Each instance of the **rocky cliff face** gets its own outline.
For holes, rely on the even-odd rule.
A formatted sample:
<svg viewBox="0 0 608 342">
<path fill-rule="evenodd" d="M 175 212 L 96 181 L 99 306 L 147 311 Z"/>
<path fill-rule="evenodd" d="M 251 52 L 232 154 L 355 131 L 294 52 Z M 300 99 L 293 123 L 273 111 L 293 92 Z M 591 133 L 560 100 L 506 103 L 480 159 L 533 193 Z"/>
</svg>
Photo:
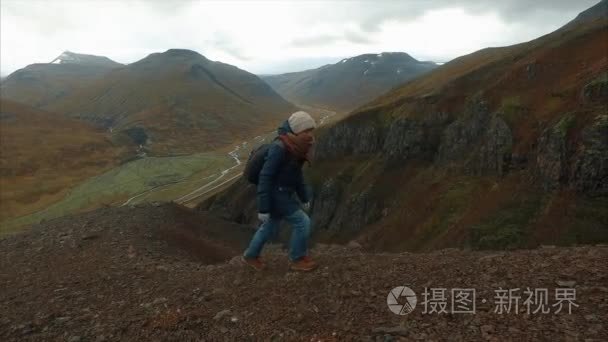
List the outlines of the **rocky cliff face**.
<svg viewBox="0 0 608 342">
<path fill-rule="evenodd" d="M 414 159 L 433 160 L 437 165 L 446 165 L 466 159 L 465 171 L 475 174 L 503 175 L 509 166 L 513 141 L 511 130 L 505 121 L 496 113 L 491 112 L 484 101 L 469 103 L 463 115 L 456 115 L 456 120 L 449 114 L 441 112 L 430 113 L 419 119 L 405 118 L 398 118 L 387 124 L 375 123 L 366 126 L 364 122 L 340 122 L 318 140 L 317 157 L 321 161 L 339 157 L 358 156 L 378 153 L 391 162 L 401 163 Z"/>
<path fill-rule="evenodd" d="M 572 165 L 572 185 L 579 191 L 595 195 L 608 195 L 608 115 L 599 115 L 592 124 L 584 129 L 582 133 L 582 144 Z"/>
<path fill-rule="evenodd" d="M 502 176 L 508 170 L 513 140 L 510 128 L 503 119 L 499 117 L 497 113 L 491 113 L 486 102 L 482 100 L 471 103 L 463 116 L 443 129 L 438 152 L 436 156 L 436 162 L 443 165 L 450 163 L 459 163 L 464 159 L 464 171 L 477 175 L 493 175 Z"/>
<path fill-rule="evenodd" d="M 590 195 L 601 195 L 607 193 L 607 182 L 608 172 L 607 168 L 608 154 L 608 115 L 598 115 L 593 122 L 581 130 L 579 143 L 575 144 L 568 140 L 568 133 L 574 124 L 574 116 L 566 115 L 556 124 L 546 129 L 539 140 L 536 161 L 536 167 L 538 178 L 545 190 L 553 190 L 563 187 L 570 187 Z"/>
<path fill-rule="evenodd" d="M 584 100 L 588 102 L 603 103 L 605 104 L 608 99 L 608 73 L 606 73 L 596 79 L 585 86 L 583 90 L 583 96 Z"/>
<path fill-rule="evenodd" d="M 320 160 L 329 159 L 347 155 L 359 155 L 372 154 L 378 152 L 382 145 L 384 137 L 384 128 L 381 122 L 365 122 L 360 120 L 355 122 L 349 121 L 338 123 L 327 132 L 327 134 L 317 141 L 317 146 L 315 150 L 315 157 Z"/>
<path fill-rule="evenodd" d="M 466 173 L 477 175 L 503 176 L 519 163 L 527 161 L 512 150 L 514 139 L 509 125 L 500 117 L 500 113 L 490 111 L 484 101 L 470 103 L 465 113 L 455 120 L 451 121 L 446 113 L 431 113 L 425 120 L 399 119 L 384 127 L 379 125 L 365 127 L 360 123 L 343 122 L 319 139 L 317 156 L 322 160 L 329 160 L 338 156 L 342 157 L 379 153 L 386 159 L 403 163 L 413 159 L 432 159 L 436 166 L 456 166 Z M 568 141 L 567 135 L 575 119 L 572 114 L 566 114 L 555 124 L 546 128 L 536 142 L 537 150 L 530 152 L 537 157 L 526 166 L 536 171 L 536 176 L 545 191 L 569 186 L 589 194 L 603 194 L 606 190 L 606 166 L 608 133 L 607 131 L 608 115 L 600 115 L 590 124 L 582 129 L 580 142 Z"/>
<path fill-rule="evenodd" d="M 450 120 L 449 114 L 442 112 L 434 112 L 418 120 L 407 118 L 401 118 L 383 121 L 378 117 L 367 120 L 346 120 L 338 123 L 327 132 L 317 141 L 316 157 L 320 160 L 326 160 L 348 156 L 360 156 L 380 153 L 390 161 L 395 162 L 403 161 L 414 158 L 432 159 L 437 150 L 440 139 L 441 128 Z M 365 113 L 371 117 L 376 113 Z"/>
</svg>

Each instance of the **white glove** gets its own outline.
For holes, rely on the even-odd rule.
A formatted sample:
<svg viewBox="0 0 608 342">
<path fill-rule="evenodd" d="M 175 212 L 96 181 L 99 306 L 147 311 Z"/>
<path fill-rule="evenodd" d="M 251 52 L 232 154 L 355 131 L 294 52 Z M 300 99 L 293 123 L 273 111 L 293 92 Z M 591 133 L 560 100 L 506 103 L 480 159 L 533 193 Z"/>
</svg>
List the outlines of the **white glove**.
<svg viewBox="0 0 608 342">
<path fill-rule="evenodd" d="M 258 213 L 258 219 L 263 223 L 264 223 L 270 219 L 270 214 L 268 213 Z"/>
<path fill-rule="evenodd" d="M 310 202 L 306 202 L 302 204 L 302 209 L 303 207 L 304 211 L 309 211 L 310 209 Z"/>
</svg>

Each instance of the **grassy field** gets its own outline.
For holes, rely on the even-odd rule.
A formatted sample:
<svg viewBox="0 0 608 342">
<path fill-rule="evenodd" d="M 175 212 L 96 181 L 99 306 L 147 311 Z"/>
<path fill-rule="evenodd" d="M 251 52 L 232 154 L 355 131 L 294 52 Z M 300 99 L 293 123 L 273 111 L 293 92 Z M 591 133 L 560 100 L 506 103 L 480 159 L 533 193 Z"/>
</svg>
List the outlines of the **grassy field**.
<svg viewBox="0 0 608 342">
<path fill-rule="evenodd" d="M 169 201 L 188 191 L 192 186 L 206 181 L 206 177 L 212 176 L 233 165 L 234 159 L 222 153 L 203 153 L 188 156 L 170 157 L 153 157 L 136 160 L 113 169 L 101 175 L 91 178 L 73 189 L 63 199 L 41 211 L 5 222 L 0 227 L 0 232 L 7 232 L 16 230 L 21 226 L 105 205 L 122 205 L 131 197 L 150 191 L 150 197 L 142 196 L 136 203 L 145 200 Z M 152 190 L 163 188 L 162 192 L 156 193 Z"/>
</svg>

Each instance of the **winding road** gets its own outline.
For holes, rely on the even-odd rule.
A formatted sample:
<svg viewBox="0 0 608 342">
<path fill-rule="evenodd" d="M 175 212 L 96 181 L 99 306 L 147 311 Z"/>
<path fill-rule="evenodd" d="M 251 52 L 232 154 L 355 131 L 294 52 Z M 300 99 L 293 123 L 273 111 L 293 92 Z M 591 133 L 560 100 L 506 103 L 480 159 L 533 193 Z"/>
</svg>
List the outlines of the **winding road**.
<svg viewBox="0 0 608 342">
<path fill-rule="evenodd" d="M 239 157 L 238 151 L 243 147 L 247 145 L 246 141 L 243 144 L 238 146 L 227 154 L 235 160 L 235 165 L 222 171 L 218 177 L 208 183 L 181 197 L 174 200 L 174 202 L 182 204 L 199 197 L 236 178 L 240 176 L 240 172 L 236 175 L 213 187 L 212 186 L 221 180 L 229 173 L 233 170 L 241 165 L 242 163 Z"/>
<path fill-rule="evenodd" d="M 227 154 L 230 158 L 234 159 L 235 163 L 233 166 L 223 170 L 219 174 L 214 174 L 201 179 L 204 180 L 215 177 L 215 178 L 196 189 L 182 196 L 173 200 L 173 202 L 180 204 L 185 204 L 201 197 L 213 191 L 238 178 L 242 175 L 242 171 L 240 167 L 243 163 L 240 158 L 239 152 L 251 144 L 245 140 L 242 144 L 238 145 L 231 151 Z M 131 204 L 133 200 L 141 197 L 152 192 L 160 190 L 167 187 L 186 180 L 185 178 L 176 182 L 159 186 L 136 195 L 130 198 L 121 205 L 124 206 Z M 336 114 L 334 111 L 324 110 L 319 122 L 319 126 L 323 125 L 327 120 Z M 275 134 L 274 130 L 264 135 L 260 135 L 255 137 L 252 144 L 261 143 L 267 138 Z"/>
</svg>

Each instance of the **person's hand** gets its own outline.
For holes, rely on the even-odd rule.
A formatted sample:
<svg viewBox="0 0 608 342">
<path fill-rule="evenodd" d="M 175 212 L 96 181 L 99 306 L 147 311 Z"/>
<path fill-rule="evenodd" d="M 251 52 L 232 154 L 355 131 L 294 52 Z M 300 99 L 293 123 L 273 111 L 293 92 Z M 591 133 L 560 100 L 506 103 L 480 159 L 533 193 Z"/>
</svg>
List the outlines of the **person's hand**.
<svg viewBox="0 0 608 342">
<path fill-rule="evenodd" d="M 270 219 L 270 214 L 268 213 L 258 213 L 258 219 L 263 223 L 264 223 Z"/>
<path fill-rule="evenodd" d="M 310 202 L 306 202 L 302 204 L 302 208 L 306 211 L 309 211 L 310 209 Z"/>
</svg>

